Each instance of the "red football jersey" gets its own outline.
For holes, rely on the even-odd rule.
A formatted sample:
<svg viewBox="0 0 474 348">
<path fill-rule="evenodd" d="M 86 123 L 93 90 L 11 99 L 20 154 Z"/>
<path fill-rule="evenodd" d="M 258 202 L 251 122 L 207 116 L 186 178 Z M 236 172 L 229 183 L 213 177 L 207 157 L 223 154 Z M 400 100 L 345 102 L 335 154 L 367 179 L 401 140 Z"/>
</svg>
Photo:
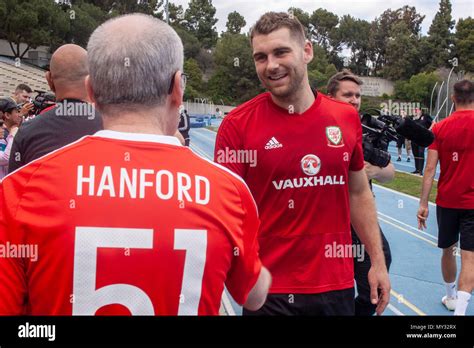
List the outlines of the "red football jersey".
<svg viewBox="0 0 474 348">
<path fill-rule="evenodd" d="M 354 287 L 352 257 L 342 255 L 338 251 L 352 244 L 350 229 L 350 216 L 348 186 L 348 171 L 358 171 L 364 168 L 361 124 L 357 112 L 351 105 L 333 100 L 319 93 L 311 107 L 302 114 L 295 114 L 274 104 L 269 93 L 264 93 L 235 109 L 225 118 L 219 129 L 216 141 L 215 161 L 231 169 L 245 180 L 257 202 L 261 223 L 259 234 L 260 254 L 263 265 L 268 268 L 272 276 L 271 293 L 318 293 Z"/>
<path fill-rule="evenodd" d="M 455 112 L 447 118 L 431 127 L 436 139 L 428 149 L 437 150 L 440 163 L 440 175 L 438 183 L 438 188 L 436 204 L 446 208 L 469 209 L 474 209 L 474 110 L 467 110 Z"/>
<path fill-rule="evenodd" d="M 65 315 L 123 314 L 144 315 L 218 315 L 224 284 L 238 304 L 244 303 L 261 270 L 258 254 L 257 232 L 259 223 L 255 203 L 244 182 L 228 170 L 196 155 L 188 148 L 181 146 L 175 137 L 102 131 L 60 149 L 33 162 L 6 177 L 0 186 L 0 245 L 4 245 L 4 257 L 0 257 L 0 314 Z M 37 245 L 37 255 L 28 254 Z"/>
</svg>

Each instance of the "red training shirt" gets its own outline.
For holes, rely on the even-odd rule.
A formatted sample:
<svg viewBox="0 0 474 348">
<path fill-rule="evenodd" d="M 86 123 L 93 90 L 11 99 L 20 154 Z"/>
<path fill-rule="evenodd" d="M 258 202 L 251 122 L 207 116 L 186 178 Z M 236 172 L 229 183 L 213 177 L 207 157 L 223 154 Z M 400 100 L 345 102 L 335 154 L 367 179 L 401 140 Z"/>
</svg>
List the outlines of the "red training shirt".
<svg viewBox="0 0 474 348">
<path fill-rule="evenodd" d="M 348 179 L 349 170 L 358 171 L 364 168 L 361 124 L 357 112 L 351 105 L 330 99 L 319 92 L 311 108 L 302 114 L 293 114 L 273 103 L 270 93 L 264 93 L 235 109 L 225 118 L 218 131 L 215 150 L 215 161 L 227 167 L 242 177 L 249 187 L 258 206 L 261 222 L 259 233 L 260 254 L 263 265 L 267 267 L 273 276 L 270 293 L 318 293 L 354 287 L 353 262 L 351 255 L 338 253 L 343 247 L 351 245 Z"/>
<path fill-rule="evenodd" d="M 239 304 L 244 303 L 261 270 L 257 244 L 258 218 L 255 204 L 244 182 L 230 171 L 198 156 L 173 137 L 101 131 L 92 136 L 88 136 L 30 163 L 6 177 L 0 187 L 0 245 L 8 246 L 8 254 L 0 258 L 0 315 L 30 314 L 35 315 L 128 315 L 217 315 L 225 283 L 230 293 Z M 14 254 L 14 247 L 19 245 L 38 246 L 37 253 Z"/>
<path fill-rule="evenodd" d="M 461 111 L 456 111 L 447 118 L 435 124 L 432 128 L 435 138 L 434 142 L 428 148 L 437 151 L 440 163 L 440 175 L 438 183 L 438 188 L 436 204 L 446 208 L 469 209 L 474 209 L 474 110 L 465 110 Z"/>
</svg>

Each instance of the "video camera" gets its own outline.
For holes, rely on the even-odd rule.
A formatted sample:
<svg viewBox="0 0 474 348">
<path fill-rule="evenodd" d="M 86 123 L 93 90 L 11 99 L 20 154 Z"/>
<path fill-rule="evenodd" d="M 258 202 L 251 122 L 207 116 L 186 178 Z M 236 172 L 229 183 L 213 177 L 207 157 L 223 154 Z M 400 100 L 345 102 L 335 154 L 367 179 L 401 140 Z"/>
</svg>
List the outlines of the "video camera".
<svg viewBox="0 0 474 348">
<path fill-rule="evenodd" d="M 48 107 L 55 104 L 56 98 L 54 94 L 50 92 L 47 92 L 39 90 L 35 90 L 38 94 L 32 102 L 34 106 L 33 110 L 30 112 L 34 115 L 37 115 L 42 111 Z"/>
<path fill-rule="evenodd" d="M 53 93 L 40 90 L 36 90 L 34 91 L 39 94 L 37 94 L 34 100 L 33 101 L 30 97 L 30 101 L 25 103 L 20 104 L 19 107 L 21 107 L 25 104 L 27 103 L 31 103 L 33 104 L 33 108 L 29 111 L 28 115 L 37 115 L 42 111 L 48 107 L 54 105 L 56 101 L 56 97 Z"/>
<path fill-rule="evenodd" d="M 390 162 L 391 157 L 387 150 L 390 141 L 397 141 L 398 137 L 402 136 L 414 142 L 422 147 L 428 147 L 434 140 L 434 136 L 432 132 L 418 124 L 408 117 L 402 118 L 391 115 L 382 115 L 380 111 L 376 109 L 369 109 L 379 115 L 376 117 L 367 112 L 363 113 L 361 117 L 361 121 L 363 130 L 363 149 L 365 161 L 382 168 L 387 166 Z"/>
</svg>

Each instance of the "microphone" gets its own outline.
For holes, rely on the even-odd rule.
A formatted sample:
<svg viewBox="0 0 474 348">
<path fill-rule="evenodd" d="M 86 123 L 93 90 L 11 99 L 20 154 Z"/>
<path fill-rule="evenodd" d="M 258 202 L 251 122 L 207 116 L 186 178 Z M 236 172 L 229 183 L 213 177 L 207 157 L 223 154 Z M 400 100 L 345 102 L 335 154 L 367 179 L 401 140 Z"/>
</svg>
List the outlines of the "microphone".
<svg viewBox="0 0 474 348">
<path fill-rule="evenodd" d="M 434 139 L 434 134 L 429 130 L 418 124 L 406 116 L 405 118 L 401 120 L 395 129 L 399 134 L 412 141 L 421 147 L 427 147 L 433 143 Z"/>
</svg>

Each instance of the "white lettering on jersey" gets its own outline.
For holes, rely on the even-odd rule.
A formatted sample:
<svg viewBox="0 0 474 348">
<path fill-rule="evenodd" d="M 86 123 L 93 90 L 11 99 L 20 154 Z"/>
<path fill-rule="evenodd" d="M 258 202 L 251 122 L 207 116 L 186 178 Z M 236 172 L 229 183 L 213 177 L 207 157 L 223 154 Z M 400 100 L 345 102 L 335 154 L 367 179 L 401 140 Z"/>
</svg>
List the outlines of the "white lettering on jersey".
<svg viewBox="0 0 474 348">
<path fill-rule="evenodd" d="M 309 187 L 331 185 L 345 185 L 344 176 L 340 175 L 339 178 L 336 176 L 319 176 L 299 178 L 281 180 L 277 181 L 276 180 L 272 181 L 273 184 L 276 190 L 280 190 L 289 188 L 293 188 L 297 189 L 301 187 Z"/>
<path fill-rule="evenodd" d="M 200 175 L 190 175 L 182 172 L 174 173 L 167 170 L 140 169 L 116 168 L 109 166 L 104 166 L 102 169 L 92 165 L 87 168 L 80 164 L 77 168 L 77 187 L 76 192 L 78 196 L 84 195 L 102 197 L 135 198 L 144 199 L 153 192 L 160 200 L 169 200 L 174 198 L 179 201 L 195 202 L 201 205 L 207 205 L 210 200 L 210 182 L 208 178 Z"/>
</svg>

